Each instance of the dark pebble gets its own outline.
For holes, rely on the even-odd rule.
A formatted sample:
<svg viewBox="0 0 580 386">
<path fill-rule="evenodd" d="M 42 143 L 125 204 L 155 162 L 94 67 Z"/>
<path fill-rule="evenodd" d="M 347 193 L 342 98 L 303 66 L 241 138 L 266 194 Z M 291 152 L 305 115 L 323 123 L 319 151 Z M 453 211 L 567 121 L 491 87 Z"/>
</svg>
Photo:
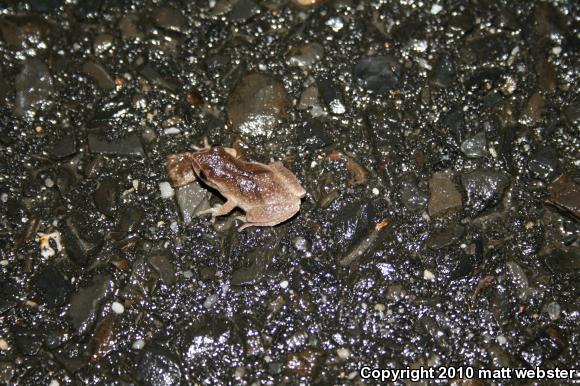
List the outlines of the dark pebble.
<svg viewBox="0 0 580 386">
<path fill-rule="evenodd" d="M 156 270 L 164 284 L 168 285 L 172 285 L 175 281 L 175 268 L 171 260 L 170 252 L 165 251 L 155 251 L 147 258 L 152 267 Z"/>
<path fill-rule="evenodd" d="M 174 92 L 178 90 L 178 85 L 171 80 L 165 78 L 161 76 L 161 75 L 151 64 L 147 63 L 139 70 L 139 74 L 149 81 L 153 85 Z"/>
<path fill-rule="evenodd" d="M 120 138 L 114 141 L 108 141 L 105 137 L 103 133 L 98 132 L 88 133 L 88 142 L 91 153 L 96 153 L 116 155 L 121 155 L 144 156 L 144 150 L 138 134 L 134 132 L 129 134 L 123 138 Z"/>
<path fill-rule="evenodd" d="M 73 289 L 69 279 L 62 274 L 62 273 L 55 265 L 51 264 L 40 270 L 34 277 L 33 281 L 39 296 L 43 303 L 50 308 L 54 308 L 62 306 L 67 300 L 69 295 Z"/>
<path fill-rule="evenodd" d="M 86 285 L 82 287 L 71 297 L 70 306 L 67 312 L 67 315 L 71 321 L 73 326 L 77 332 L 81 335 L 88 331 L 91 327 L 95 320 L 96 315 L 100 308 L 102 300 L 108 295 L 112 287 L 111 277 L 107 275 L 98 275 L 90 280 Z"/>
<path fill-rule="evenodd" d="M 512 44 L 507 36 L 502 34 L 494 34 L 494 35 L 472 38 L 468 39 L 464 49 L 461 50 L 461 60 L 468 64 L 483 63 L 507 58 L 507 55 L 511 52 Z"/>
<path fill-rule="evenodd" d="M 400 65 L 392 56 L 379 55 L 379 56 L 362 57 L 354 67 L 354 74 L 362 83 L 363 87 L 373 94 L 381 95 L 386 93 L 396 87 L 399 79 Z"/>
<path fill-rule="evenodd" d="M 140 223 L 145 213 L 141 208 L 131 206 L 123 209 L 119 217 L 120 219 L 118 224 L 115 230 L 114 237 L 117 239 L 121 239 L 125 237 L 130 233 L 136 232 L 139 228 Z"/>
<path fill-rule="evenodd" d="M 189 224 L 196 216 L 200 212 L 210 208 L 208 191 L 201 186 L 198 182 L 194 181 L 194 182 L 176 189 L 176 198 L 182 220 L 184 224 Z"/>
<path fill-rule="evenodd" d="M 341 90 L 336 83 L 331 80 L 327 79 L 323 79 L 318 82 L 318 87 L 319 93 L 326 105 L 329 112 L 336 115 L 340 115 L 345 113 L 346 109 L 343 99 Z"/>
<path fill-rule="evenodd" d="M 570 176 L 563 175 L 559 177 L 549 186 L 548 195 L 546 202 L 572 216 L 577 220 L 580 220 L 580 185 Z"/>
<path fill-rule="evenodd" d="M 99 64 L 95 63 L 91 61 L 86 61 L 82 68 L 83 72 L 91 77 L 98 85 L 101 89 L 106 90 L 112 90 L 116 87 L 114 81 L 103 66 Z"/>
<path fill-rule="evenodd" d="M 415 211 L 422 210 L 425 206 L 429 199 L 429 195 L 425 192 L 421 191 L 418 187 L 416 180 L 413 176 L 407 175 L 400 180 L 399 186 L 399 190 L 403 204 L 407 209 Z"/>
<path fill-rule="evenodd" d="M 14 334 L 16 346 L 19 352 L 23 354 L 28 356 L 32 356 L 37 355 L 42 347 L 43 341 L 44 341 L 43 336 L 44 335 L 42 330 L 34 328 L 20 327 L 15 327 L 11 329 L 13 334 Z"/>
<path fill-rule="evenodd" d="M 543 147 L 534 153 L 528 162 L 528 169 L 532 177 L 538 179 L 546 181 L 551 181 L 557 174 L 559 167 L 558 155 L 555 149 L 551 147 Z"/>
<path fill-rule="evenodd" d="M 230 20 L 235 21 L 245 21 L 249 19 L 253 16 L 259 11 L 259 7 L 254 1 L 250 0 L 238 0 L 233 7 L 229 15 Z"/>
<path fill-rule="evenodd" d="M 241 285 L 254 284 L 263 278 L 268 268 L 272 263 L 275 250 L 271 248 L 262 248 L 254 249 L 244 254 L 241 259 L 241 266 L 233 271 L 231 281 L 232 285 Z"/>
<path fill-rule="evenodd" d="M 430 192 L 430 196 L 428 206 L 428 211 L 431 216 L 441 216 L 451 212 L 456 212 L 462 208 L 462 197 L 455 184 L 448 174 L 444 172 L 435 172 L 432 176 L 429 182 Z"/>
<path fill-rule="evenodd" d="M 31 11 L 35 12 L 44 13 L 52 13 L 58 9 L 63 3 L 63 0 L 29 0 L 28 3 L 30 7 Z"/>
<path fill-rule="evenodd" d="M 69 135 L 65 135 L 54 143 L 50 149 L 49 153 L 53 158 L 58 159 L 62 159 L 71 156 L 77 152 L 75 135 L 71 133 L 67 134 Z"/>
<path fill-rule="evenodd" d="M 333 240 L 336 242 L 335 249 L 342 253 L 346 252 L 347 250 L 369 232 L 372 226 L 371 220 L 375 212 L 375 208 L 371 203 L 358 201 L 347 204 L 341 208 L 335 216 L 332 225 Z"/>
<path fill-rule="evenodd" d="M 444 88 L 449 86 L 455 79 L 455 70 L 454 66 L 453 61 L 448 55 L 442 55 L 436 62 L 431 73 L 429 80 L 430 84 L 433 86 Z"/>
<path fill-rule="evenodd" d="M 13 307 L 18 303 L 17 294 L 18 296 L 18 289 L 12 281 L 0 275 L 0 315 L 7 311 Z"/>
<path fill-rule="evenodd" d="M 40 107 L 48 102 L 52 88 L 52 78 L 48 66 L 36 58 L 30 58 L 25 61 L 21 71 L 15 78 L 16 95 L 14 111 L 15 115 L 22 116 L 37 111 Z"/>
<path fill-rule="evenodd" d="M 297 144 L 304 146 L 308 149 L 313 150 L 322 148 L 332 143 L 331 139 L 329 137 L 325 132 L 323 123 L 317 119 L 306 119 L 297 129 Z"/>
<path fill-rule="evenodd" d="M 172 353 L 165 349 L 158 347 L 150 347 L 145 349 L 138 364 L 136 374 L 136 378 L 143 386 L 168 386 L 180 384 L 181 378 L 181 371 L 178 360 Z"/>
<path fill-rule="evenodd" d="M 499 172 L 488 170 L 476 170 L 461 175 L 461 183 L 466 192 L 467 198 L 466 206 L 468 207 L 472 215 L 478 214 L 485 210 L 498 204 L 501 200 L 505 191 L 509 184 L 509 178 L 504 174 Z"/>
<path fill-rule="evenodd" d="M 248 138 L 271 136 L 274 130 L 278 125 L 278 120 L 283 118 L 286 114 L 290 103 L 289 97 L 282 83 L 270 76 L 257 73 L 253 73 L 245 76 L 239 81 L 228 99 L 227 108 L 228 117 L 233 127 L 241 133 L 243 137 Z"/>
<path fill-rule="evenodd" d="M 457 224 L 453 224 L 441 230 L 433 232 L 427 241 L 427 246 L 434 250 L 438 250 L 454 244 L 462 238 L 465 233 L 465 227 L 461 225 Z"/>
<path fill-rule="evenodd" d="M 293 67 L 297 67 L 304 70 L 308 70 L 317 62 L 323 57 L 324 53 L 324 47 L 318 43 L 314 42 L 312 43 L 308 43 L 301 46 L 295 47 L 290 50 L 287 56 L 286 62 L 289 66 Z"/>
<path fill-rule="evenodd" d="M 116 212 L 119 198 L 119 185 L 117 181 L 111 178 L 106 178 L 100 182 L 95 192 L 94 197 L 94 201 L 97 208 L 100 212 L 108 216 L 112 216 Z"/>
<path fill-rule="evenodd" d="M 461 150 L 467 157 L 472 158 L 480 158 L 485 156 L 486 152 L 487 142 L 485 132 L 480 132 L 474 136 L 465 140 L 461 145 Z"/>
<path fill-rule="evenodd" d="M 156 25 L 162 28 L 167 30 L 179 32 L 183 32 L 186 26 L 187 21 L 185 17 L 177 9 L 168 7 L 161 7 L 153 10 L 153 20 Z"/>
<path fill-rule="evenodd" d="M 97 240 L 88 239 L 88 235 L 86 233 L 79 229 L 77 222 L 74 216 L 70 216 L 65 221 L 65 225 L 63 228 L 63 243 L 68 256 L 76 263 L 82 266 L 86 265 L 91 257 L 95 255 L 101 248 L 101 243 Z"/>
</svg>

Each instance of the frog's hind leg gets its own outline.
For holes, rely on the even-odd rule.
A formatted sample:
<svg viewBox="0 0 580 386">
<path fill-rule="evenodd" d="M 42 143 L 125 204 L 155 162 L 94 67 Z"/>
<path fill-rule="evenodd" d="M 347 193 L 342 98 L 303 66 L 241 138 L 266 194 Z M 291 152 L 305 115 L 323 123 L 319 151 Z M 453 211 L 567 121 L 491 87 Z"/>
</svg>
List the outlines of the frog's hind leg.
<svg viewBox="0 0 580 386">
<path fill-rule="evenodd" d="M 284 206 L 277 205 L 269 206 L 261 206 L 252 208 L 247 210 L 245 218 L 238 218 L 245 222 L 238 230 L 240 232 L 244 229 L 253 226 L 275 226 L 287 220 L 295 215 L 299 210 L 300 204 L 299 200 L 295 203 Z"/>
<path fill-rule="evenodd" d="M 199 216 L 206 214 L 211 214 L 213 218 L 214 217 L 225 215 L 232 211 L 237 205 L 235 201 L 231 200 L 227 200 L 224 204 L 215 206 L 212 208 L 199 212 L 198 215 Z"/>
<path fill-rule="evenodd" d="M 174 154 L 166 156 L 166 165 L 168 174 L 173 186 L 176 187 L 180 187 L 188 184 L 196 180 L 198 178 L 195 175 L 190 158 L 191 153 L 187 152 L 184 153 Z"/>
</svg>

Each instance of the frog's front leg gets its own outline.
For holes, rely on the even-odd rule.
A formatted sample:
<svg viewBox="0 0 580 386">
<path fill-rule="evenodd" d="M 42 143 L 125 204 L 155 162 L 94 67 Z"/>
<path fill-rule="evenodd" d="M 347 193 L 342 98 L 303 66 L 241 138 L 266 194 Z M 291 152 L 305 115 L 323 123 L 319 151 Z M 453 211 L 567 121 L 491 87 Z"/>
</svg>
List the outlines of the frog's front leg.
<svg viewBox="0 0 580 386">
<path fill-rule="evenodd" d="M 227 200 L 224 204 L 220 205 L 217 205 L 209 209 L 202 211 L 198 213 L 199 216 L 207 214 L 211 214 L 213 218 L 214 217 L 221 216 L 227 214 L 233 210 L 237 205 L 236 201 L 231 200 Z"/>
</svg>

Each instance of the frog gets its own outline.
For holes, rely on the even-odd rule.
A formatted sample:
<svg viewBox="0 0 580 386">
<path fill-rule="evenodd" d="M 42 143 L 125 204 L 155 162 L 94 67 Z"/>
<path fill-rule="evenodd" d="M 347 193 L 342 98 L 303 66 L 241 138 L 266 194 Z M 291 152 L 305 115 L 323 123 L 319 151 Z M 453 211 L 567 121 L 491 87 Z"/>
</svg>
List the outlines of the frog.
<svg viewBox="0 0 580 386">
<path fill-rule="evenodd" d="M 204 184 L 220 193 L 227 201 L 223 204 L 215 206 L 199 213 L 200 216 L 210 214 L 213 218 L 227 214 L 237 207 L 245 211 L 245 216 L 238 216 L 244 223 L 237 231 L 252 227 L 275 226 L 293 217 L 300 210 L 301 200 L 307 193 L 295 175 L 280 162 L 272 162 L 265 164 L 258 162 L 242 160 L 234 148 L 218 146 L 211 146 L 197 151 L 174 154 L 167 156 L 167 171 L 173 186 L 177 188 L 199 180 Z"/>
</svg>

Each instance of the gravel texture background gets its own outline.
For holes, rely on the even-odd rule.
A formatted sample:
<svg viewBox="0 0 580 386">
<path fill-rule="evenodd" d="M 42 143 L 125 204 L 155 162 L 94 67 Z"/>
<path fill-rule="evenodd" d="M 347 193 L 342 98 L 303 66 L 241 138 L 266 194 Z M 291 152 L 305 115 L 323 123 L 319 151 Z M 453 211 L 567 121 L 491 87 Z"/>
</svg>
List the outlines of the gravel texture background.
<svg viewBox="0 0 580 386">
<path fill-rule="evenodd" d="M 247 0 L 163 1 L 0 0 L 0 384 L 36 385 L 325 384 L 361 384 L 361 366 L 385 368 L 464 366 L 479 368 L 579 368 L 580 176 L 580 4 L 573 1 L 320 1 Z M 236 148 L 247 160 L 281 161 L 296 174 L 307 192 L 298 215 L 279 226 L 238 230 L 240 211 L 213 221 L 196 213 L 224 200 L 197 182 L 175 191 L 168 182 L 164 156 L 201 146 L 205 136 L 211 144 Z M 454 378 L 438 384 L 483 385 L 489 382 Z M 506 379 L 495 384 L 530 384 L 534 382 Z M 573 383 L 563 380 L 543 384 Z"/>
</svg>

